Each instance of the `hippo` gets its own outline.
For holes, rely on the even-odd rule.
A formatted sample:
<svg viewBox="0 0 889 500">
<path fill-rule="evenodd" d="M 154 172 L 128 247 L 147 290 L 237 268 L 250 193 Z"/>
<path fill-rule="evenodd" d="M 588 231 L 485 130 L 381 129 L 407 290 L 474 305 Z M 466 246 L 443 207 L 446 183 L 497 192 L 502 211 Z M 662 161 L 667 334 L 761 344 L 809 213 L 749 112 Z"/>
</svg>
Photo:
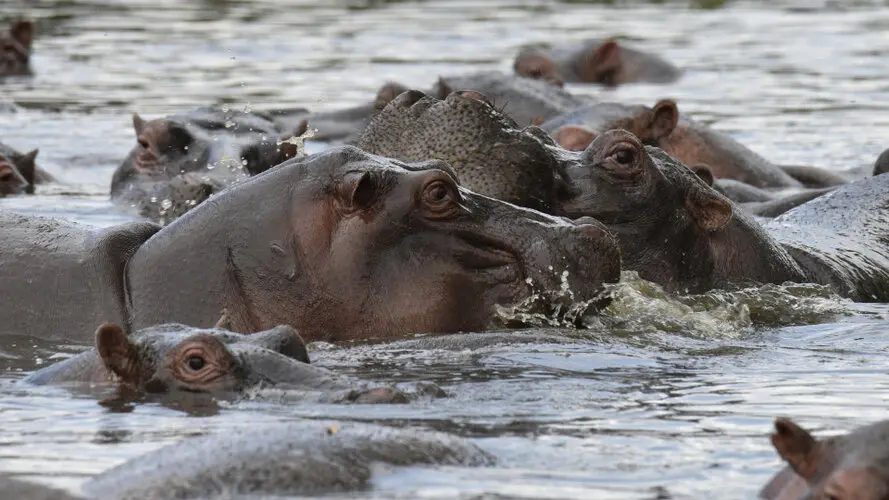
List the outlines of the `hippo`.
<svg viewBox="0 0 889 500">
<path fill-rule="evenodd" d="M 659 57 L 624 45 L 614 38 L 610 38 L 603 40 L 586 40 L 579 44 L 561 45 L 550 47 L 543 45 L 528 45 L 521 48 L 514 61 L 513 68 L 516 74 L 523 77 L 570 83 L 594 83 L 612 87 L 635 82 L 662 83 L 670 83 L 679 79 L 682 74 L 681 70 Z"/>
<path fill-rule="evenodd" d="M 82 487 L 88 497 L 113 500 L 150 499 L 213 498 L 267 495 L 282 496 L 315 496 L 327 493 L 365 491 L 371 488 L 376 464 L 383 464 L 386 469 L 416 465 L 440 465 L 470 467 L 482 467 L 496 464 L 496 457 L 468 440 L 441 432 L 407 428 L 402 429 L 365 423 L 306 420 L 283 424 L 269 424 L 228 432 L 190 438 L 134 458 L 95 477 Z"/>
<path fill-rule="evenodd" d="M 120 204 L 136 205 L 141 216 L 166 223 L 181 215 L 227 185 L 264 171 L 296 155 L 295 145 L 284 140 L 304 133 L 308 124 L 303 120 L 296 128 L 286 131 L 278 128 L 271 117 L 263 114 L 224 109 L 199 108 L 188 113 L 147 121 L 135 113 L 132 120 L 137 143 L 111 177 L 111 198 Z"/>
<path fill-rule="evenodd" d="M 35 160 L 40 150 L 36 149 L 23 153 L 8 145 L 0 143 L 0 197 L 23 193 L 33 194 L 36 184 L 42 184 L 52 182 L 56 182 L 56 178 L 43 169 L 37 166 Z"/>
<path fill-rule="evenodd" d="M 7 299 L 0 311 L 0 335 L 25 332 L 37 338 L 77 338 L 103 322 L 120 324 L 128 333 L 157 324 L 179 323 L 201 328 L 214 325 L 223 307 L 229 312 L 233 332 L 253 333 L 284 325 L 296 327 L 306 341 L 365 339 L 376 336 L 390 338 L 415 332 L 440 333 L 486 329 L 500 305 L 516 304 L 533 295 L 555 304 L 588 302 L 591 308 L 605 304 L 604 286 L 620 278 L 620 252 L 615 238 L 597 221 L 574 222 L 479 195 L 459 186 L 454 170 L 442 160 L 408 163 L 373 155 L 351 146 L 339 146 L 304 159 L 294 158 L 215 195 L 166 227 L 147 222 L 136 222 L 98 230 L 49 218 L 0 212 L 0 294 Z"/>
<path fill-rule="evenodd" d="M 429 89 L 424 92 L 439 99 L 446 99 L 453 91 L 470 90 L 485 95 L 500 111 L 522 126 L 538 124 L 592 102 L 590 97 L 574 95 L 557 86 L 544 81 L 525 78 L 496 71 L 483 71 L 460 76 L 442 77 Z M 387 82 L 378 92 L 375 104 L 377 109 L 383 109 L 387 103 L 410 88 L 395 82 Z"/>
<path fill-rule="evenodd" d="M 13 20 L 6 30 L 0 32 L 0 76 L 31 75 L 30 58 L 32 45 L 36 29 L 33 21 L 26 19 Z"/>
<path fill-rule="evenodd" d="M 889 420 L 880 421 L 857 429 L 848 434 L 817 440 L 806 430 L 787 418 L 777 418 L 774 423 L 775 432 L 771 436 L 771 442 L 781 458 L 788 464 L 782 471 L 775 475 L 759 493 L 759 498 L 767 500 L 837 499 L 881 500 L 889 497 Z"/>
<path fill-rule="evenodd" d="M 574 151 L 582 151 L 589 145 L 598 133 L 616 128 L 626 129 L 632 132 L 647 145 L 657 146 L 687 165 L 707 164 L 716 178 L 734 179 L 761 188 L 811 187 L 818 188 L 844 184 L 848 181 L 841 176 L 816 167 L 793 166 L 781 167 L 768 161 L 725 134 L 697 122 L 685 115 L 680 115 L 676 104 L 673 100 L 665 99 L 657 102 L 653 108 L 642 105 L 628 105 L 611 102 L 592 104 L 545 122 L 540 126 L 552 135 L 561 146 Z M 803 179 L 805 184 L 793 176 Z"/>
<path fill-rule="evenodd" d="M 305 108 L 293 108 L 271 109 L 262 112 L 272 118 L 277 127 L 283 130 L 294 130 L 303 127 L 304 120 L 312 131 L 311 139 L 317 141 L 340 142 L 354 139 L 367 125 L 372 116 L 377 110 L 374 102 L 368 102 L 356 106 L 333 110 L 312 112 Z"/>
<path fill-rule="evenodd" d="M 560 188 L 566 182 L 548 150 L 541 146 L 541 139 L 547 135 L 534 126 L 524 131 L 512 120 L 497 111 L 487 97 L 475 91 L 457 91 L 440 100 L 417 90 L 411 90 L 403 93 L 376 115 L 365 130 L 353 144 L 368 152 L 408 161 L 417 161 L 432 158 L 444 160 L 454 167 L 462 185 L 475 192 L 511 203 L 551 213 L 557 202 Z"/>
<path fill-rule="evenodd" d="M 889 149 L 883 151 L 875 162 L 874 167 L 873 174 L 874 176 L 889 172 Z"/>
<path fill-rule="evenodd" d="M 114 384 L 149 393 L 195 392 L 212 394 L 216 397 L 239 394 L 248 389 L 260 386 L 279 386 L 303 389 L 344 392 L 343 399 L 359 402 L 406 402 L 404 394 L 385 388 L 375 388 L 367 390 L 353 390 L 354 383 L 325 369 L 311 365 L 304 341 L 292 327 L 284 325 L 250 335 L 234 333 L 220 328 L 198 329 L 179 324 L 156 325 L 127 335 L 119 325 L 107 323 L 96 328 L 94 348 L 30 374 L 20 383 L 34 385 L 81 385 Z"/>
</svg>

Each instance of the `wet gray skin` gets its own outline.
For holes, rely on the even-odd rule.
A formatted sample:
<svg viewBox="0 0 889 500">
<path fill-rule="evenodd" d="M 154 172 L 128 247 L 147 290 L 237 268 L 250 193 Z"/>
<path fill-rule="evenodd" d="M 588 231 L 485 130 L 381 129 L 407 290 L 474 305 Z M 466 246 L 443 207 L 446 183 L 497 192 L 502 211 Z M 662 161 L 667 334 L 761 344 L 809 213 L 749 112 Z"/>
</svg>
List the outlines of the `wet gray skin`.
<svg viewBox="0 0 889 500">
<path fill-rule="evenodd" d="M 66 492 L 46 486 L 28 481 L 19 480 L 4 474 L 0 474 L 0 489 L 3 493 L 3 498 L 27 500 L 78 500 L 86 498 L 82 496 L 74 496 Z"/>
<path fill-rule="evenodd" d="M 697 293 L 735 283 L 782 283 L 786 281 L 806 281 L 806 277 L 787 252 L 754 221 L 735 207 L 732 202 L 713 190 L 687 167 L 657 148 L 643 145 L 636 136 L 625 130 L 612 130 L 602 134 L 566 168 L 578 193 L 562 203 L 563 214 L 573 218 L 588 216 L 600 220 L 616 235 L 620 243 L 624 269 L 635 270 L 643 278 L 660 284 L 669 290 Z"/>
<path fill-rule="evenodd" d="M 538 124 L 592 102 L 590 97 L 573 95 L 556 85 L 549 82 L 520 77 L 496 71 L 485 71 L 452 77 L 442 77 L 425 93 L 439 99 L 444 99 L 456 91 L 468 90 L 480 93 L 487 97 L 496 108 L 516 122 L 520 126 Z M 394 82 L 389 82 L 379 90 L 376 102 L 377 109 L 383 109 L 387 103 L 410 88 Z"/>
<path fill-rule="evenodd" d="M 759 188 L 807 187 L 827 187 L 847 183 L 846 179 L 825 170 L 814 167 L 788 166 L 784 167 L 773 164 L 727 135 L 695 121 L 685 115 L 680 115 L 676 103 L 671 100 L 661 100 L 652 108 L 640 105 L 632 106 L 613 102 L 592 104 L 572 111 L 543 123 L 541 127 L 553 136 L 559 144 L 570 150 L 583 151 L 599 133 L 616 128 L 628 130 L 636 135 L 644 144 L 658 147 L 687 165 L 705 164 L 710 167 L 715 178 L 724 178 L 738 180 Z M 806 182 L 801 182 L 795 175 Z"/>
<path fill-rule="evenodd" d="M 233 495 L 319 495 L 327 493 L 372 489 L 373 464 L 384 464 L 388 466 L 437 465 L 473 467 L 494 465 L 493 456 L 467 440 L 439 432 L 416 429 L 400 429 L 376 425 L 347 422 L 323 422 L 305 421 L 286 424 L 269 425 L 237 432 L 195 437 L 151 452 L 104 472 L 86 484 L 83 489 L 91 497 L 111 500 L 205 498 L 229 498 Z"/>
<path fill-rule="evenodd" d="M 713 189 L 734 202 L 747 213 L 753 215 L 761 217 L 776 217 L 796 207 L 836 189 L 836 186 L 821 188 L 808 188 L 788 193 L 782 193 L 760 189 L 745 183 L 731 179 L 714 179 L 707 166 L 699 165 L 691 168 L 704 182 L 710 184 Z"/>
<path fill-rule="evenodd" d="M 548 136 L 536 127 L 521 128 L 512 119 L 495 109 L 486 96 L 474 91 L 453 92 L 442 101 L 416 90 L 411 90 L 400 95 L 377 114 L 354 144 L 365 151 L 407 161 L 418 161 L 426 159 L 441 159 L 453 166 L 462 185 L 475 192 L 515 204 L 551 213 L 560 193 L 566 184 L 561 167 L 547 148 L 554 146 Z"/>
<path fill-rule="evenodd" d="M 842 295 L 863 302 L 886 302 L 889 298 L 889 193 L 889 176 L 881 175 L 863 179 L 840 187 L 829 193 L 808 202 L 778 217 L 763 227 L 788 250 L 813 282 L 829 284 Z"/>
<path fill-rule="evenodd" d="M 767 500 L 886 500 L 889 496 L 889 421 L 882 421 L 859 428 L 845 435 L 816 440 L 810 433 L 789 419 L 779 417 L 775 422 L 775 431 L 770 438 L 780 457 L 787 462 L 788 466 L 775 475 L 759 493 L 759 498 Z"/>
<path fill-rule="evenodd" d="M 294 156 L 296 152 L 294 145 L 279 142 L 305 132 L 306 122 L 300 122 L 290 129 L 280 128 L 269 115 L 211 108 L 200 108 L 185 114 L 147 121 L 135 114 L 132 120 L 137 143 L 111 177 L 111 198 L 121 204 L 135 206 L 139 214 L 157 221 L 163 218 L 165 222 L 176 218 L 228 185 L 244 178 L 264 171 Z M 169 200 L 166 207 L 161 204 L 162 200 Z"/>
<path fill-rule="evenodd" d="M 318 141 L 345 141 L 353 139 L 365 128 L 376 110 L 375 103 L 372 102 L 348 108 L 317 112 L 310 112 L 307 108 L 276 109 L 265 111 L 267 115 L 271 116 L 278 127 L 285 130 L 290 130 L 298 128 L 303 120 L 307 121 L 309 127 L 313 132 L 312 139 Z"/>
<path fill-rule="evenodd" d="M 127 332 L 167 322 L 212 327 L 223 308 L 229 312 L 232 330 L 243 333 L 263 331 L 282 324 L 294 326 L 307 341 L 398 337 L 409 333 L 477 331 L 487 329 L 499 305 L 511 305 L 541 293 L 544 302 L 559 304 L 599 300 L 605 284 L 619 280 L 620 256 L 615 238 L 597 221 L 578 224 L 482 196 L 460 187 L 450 166 L 440 160 L 405 164 L 345 145 L 305 159 L 289 161 L 222 192 L 164 228 L 146 223 L 124 225 L 96 231 L 75 224 L 41 217 L 0 214 L 0 294 L 8 299 L 0 310 L 0 335 L 26 332 L 38 338 L 80 338 L 104 321 L 122 325 Z M 557 292 L 568 286 L 571 297 Z"/>
<path fill-rule="evenodd" d="M 0 143 L 0 197 L 8 195 L 25 193 L 32 194 L 36 185 L 56 181 L 53 176 L 36 165 L 35 160 L 39 152 L 38 148 L 24 154 L 10 146 Z"/>
<path fill-rule="evenodd" d="M 572 83 L 595 83 L 610 86 L 616 86 L 635 82 L 668 83 L 675 81 L 681 76 L 682 71 L 658 56 L 626 46 L 615 39 L 611 38 L 604 40 L 589 40 L 578 43 L 553 46 L 541 45 L 531 45 L 521 48 L 514 61 L 513 68 L 516 74 L 523 77 Z"/>
<path fill-rule="evenodd" d="M 875 161 L 873 173 L 874 176 L 889 172 L 889 148 L 881 153 L 876 161 Z"/>
<path fill-rule="evenodd" d="M 34 22 L 26 19 L 19 19 L 12 22 L 0 32 L 0 77 L 18 75 L 31 75 L 30 60 L 31 50 L 36 30 Z"/>
</svg>

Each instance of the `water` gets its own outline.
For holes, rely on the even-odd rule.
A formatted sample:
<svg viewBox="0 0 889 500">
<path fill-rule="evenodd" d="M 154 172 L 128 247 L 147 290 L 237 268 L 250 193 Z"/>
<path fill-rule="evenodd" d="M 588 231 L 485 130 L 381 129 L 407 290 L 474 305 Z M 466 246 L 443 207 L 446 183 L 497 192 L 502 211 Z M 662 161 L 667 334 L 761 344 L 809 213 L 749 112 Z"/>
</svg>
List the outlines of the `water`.
<svg viewBox="0 0 889 500">
<path fill-rule="evenodd" d="M 548 331 L 568 338 L 463 349 L 418 350 L 403 346 L 314 346 L 314 359 L 333 369 L 377 381 L 432 381 L 445 388 L 450 397 L 396 405 L 283 404 L 257 397 L 199 412 L 158 402 L 112 407 L 56 389 L 24 390 L 13 383 L 24 374 L 83 347 L 48 345 L 23 336 L 0 350 L 0 470 L 74 491 L 90 476 L 140 454 L 197 433 L 232 432 L 241 426 L 300 418 L 340 418 L 436 428 L 468 436 L 501 458 L 496 469 L 406 469 L 379 475 L 368 498 L 654 498 L 666 491 L 673 498 L 750 498 L 780 464 L 766 439 L 773 417 L 787 414 L 820 434 L 836 433 L 885 417 L 889 388 L 884 368 L 889 341 L 889 306 L 852 304 L 815 287 L 772 287 L 674 300 L 628 275 L 615 303 L 599 318 L 586 318 L 586 330 L 552 328 L 527 316 L 522 336 Z M 101 227 L 133 219 L 111 207 L 107 195 L 111 172 L 134 143 L 130 113 L 152 118 L 202 105 L 226 103 L 237 109 L 300 106 L 329 109 L 364 103 L 388 79 L 426 88 L 437 76 L 490 68 L 508 69 L 517 46 L 532 41 L 560 42 L 617 33 L 687 69 L 683 79 L 669 86 L 635 85 L 609 91 L 575 85 L 570 90 L 634 104 L 675 97 L 681 110 L 726 131 L 775 162 L 819 165 L 848 173 L 866 170 L 885 147 L 889 123 L 889 9 L 886 2 L 752 2 L 708 10 L 657 4 L 607 5 L 577 2 L 304 2 L 273 0 L 65 0 L 7 0 L 0 4 L 0 18 L 25 13 L 41 19 L 31 77 L 0 82 L 0 140 L 22 150 L 40 147 L 39 163 L 66 183 L 41 188 L 36 196 L 0 199 L 0 209 L 64 217 Z M 310 153 L 325 146 L 309 141 Z"/>
</svg>

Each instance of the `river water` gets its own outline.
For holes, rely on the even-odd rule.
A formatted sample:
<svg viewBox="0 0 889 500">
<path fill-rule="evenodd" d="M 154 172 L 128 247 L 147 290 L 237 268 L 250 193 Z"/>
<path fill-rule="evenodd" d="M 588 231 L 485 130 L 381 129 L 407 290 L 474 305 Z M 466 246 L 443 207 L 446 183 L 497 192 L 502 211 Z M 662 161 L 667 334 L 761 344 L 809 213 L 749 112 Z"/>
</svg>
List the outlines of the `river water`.
<svg viewBox="0 0 889 500">
<path fill-rule="evenodd" d="M 821 434 L 838 433 L 888 416 L 889 305 L 852 304 L 814 286 L 773 287 L 674 299 L 627 273 L 611 308 L 580 330 L 553 327 L 529 318 L 517 344 L 480 345 L 472 349 L 418 350 L 403 346 L 311 346 L 317 363 L 370 380 L 396 382 L 432 381 L 444 388 L 449 397 L 395 405 L 284 404 L 260 397 L 198 410 L 160 401 L 115 406 L 55 389 L 27 390 L 14 383 L 24 374 L 84 347 L 45 344 L 24 336 L 0 345 L 0 471 L 74 492 L 91 476 L 138 455 L 201 432 L 231 432 L 248 425 L 301 418 L 330 418 L 435 428 L 467 436 L 500 458 L 494 469 L 409 468 L 379 475 L 363 498 L 703 498 L 750 499 L 779 464 L 767 437 L 774 416 L 788 415 Z M 389 78 L 424 88 L 438 76 L 492 68 L 508 69 L 517 46 L 534 41 L 560 42 L 616 34 L 685 68 L 683 79 L 669 86 L 635 85 L 609 90 L 573 85 L 570 90 L 609 100 L 651 104 L 661 97 L 675 98 L 683 111 L 726 131 L 775 162 L 819 165 L 839 171 L 860 172 L 889 144 L 889 9 L 886 2 L 766 1 L 690 9 L 685 3 L 483 2 L 432 2 L 245 0 L 6 0 L 0 4 L 0 19 L 26 13 L 40 20 L 33 60 L 34 77 L 0 80 L 0 140 L 23 150 L 40 147 L 39 163 L 65 182 L 40 188 L 35 196 L 0 199 L 0 209 L 64 217 L 101 227 L 132 219 L 110 206 L 107 193 L 112 170 L 134 143 L 130 113 L 154 117 L 221 102 L 238 109 L 302 106 L 322 110 L 364 103 Z M 541 331 L 565 336 L 557 342 L 535 338 Z M 309 152 L 325 146 L 310 142 Z"/>
</svg>

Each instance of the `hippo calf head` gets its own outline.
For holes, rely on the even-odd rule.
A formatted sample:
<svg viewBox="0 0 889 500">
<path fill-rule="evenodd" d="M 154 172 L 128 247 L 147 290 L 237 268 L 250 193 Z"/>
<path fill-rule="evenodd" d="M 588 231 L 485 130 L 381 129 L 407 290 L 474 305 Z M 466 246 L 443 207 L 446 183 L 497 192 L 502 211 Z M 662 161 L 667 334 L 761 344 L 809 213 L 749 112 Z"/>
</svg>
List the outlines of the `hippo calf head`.
<svg viewBox="0 0 889 500">
<path fill-rule="evenodd" d="M 477 193 L 545 212 L 551 212 L 559 191 L 565 184 L 560 164 L 553 155 L 553 141 L 541 130 L 535 127 L 521 128 L 511 119 L 495 108 L 487 97 L 476 91 L 457 91 L 440 100 L 417 90 L 410 90 L 402 93 L 375 116 L 355 144 L 368 152 L 407 161 L 419 161 L 429 159 L 442 159 L 454 168 L 463 186 Z"/>
<path fill-rule="evenodd" d="M 889 498 L 889 420 L 863 427 L 847 435 L 817 440 L 804 429 L 788 419 L 780 418 L 775 420 L 775 432 L 770 438 L 779 455 L 788 463 L 788 467 L 776 475 L 760 492 L 760 498 L 768 500 L 884 500 Z"/>
<path fill-rule="evenodd" d="M 32 193 L 34 188 L 36 167 L 35 159 L 39 151 L 35 149 L 28 153 L 16 155 L 11 154 L 7 155 L 0 152 L 0 197 L 13 194 L 26 193 Z"/>
<path fill-rule="evenodd" d="M 551 130 L 552 137 L 564 148 L 574 151 L 584 151 L 600 133 L 614 129 L 623 129 L 631 132 L 645 145 L 665 148 L 667 137 L 676 129 L 679 119 L 678 107 L 674 101 L 666 99 L 657 102 L 654 107 L 608 102 L 595 103 L 578 112 L 581 124 L 567 124 Z M 667 151 L 684 162 L 691 164 L 699 162 L 694 158 L 675 154 L 671 149 Z"/>
<path fill-rule="evenodd" d="M 30 68 L 29 64 L 31 48 L 35 32 L 35 27 L 33 21 L 27 20 L 19 20 L 13 22 L 6 31 L 0 31 L 0 76 L 15 75 L 26 75 L 30 73 Z"/>
</svg>

